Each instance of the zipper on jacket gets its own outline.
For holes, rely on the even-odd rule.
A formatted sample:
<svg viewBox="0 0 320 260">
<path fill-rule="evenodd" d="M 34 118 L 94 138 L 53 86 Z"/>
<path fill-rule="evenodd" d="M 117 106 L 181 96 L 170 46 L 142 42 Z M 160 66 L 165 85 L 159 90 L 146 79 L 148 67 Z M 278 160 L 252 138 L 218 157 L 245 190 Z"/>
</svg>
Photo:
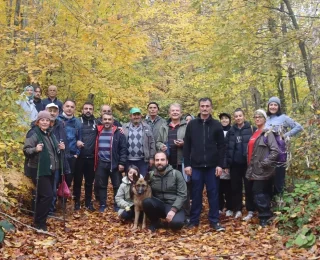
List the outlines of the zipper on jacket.
<svg viewBox="0 0 320 260">
<path fill-rule="evenodd" d="M 111 173 L 113 169 L 112 164 L 112 148 L 113 142 L 114 132 L 112 129 L 112 134 L 110 142 L 110 163 L 111 161 L 110 166 L 110 171 Z"/>
<path fill-rule="evenodd" d="M 206 167 L 206 150 L 205 143 L 206 145 L 205 138 L 206 140 L 205 133 L 205 121 L 203 121 L 203 139 L 204 153 L 204 163 L 205 163 L 204 167 Z"/>
</svg>

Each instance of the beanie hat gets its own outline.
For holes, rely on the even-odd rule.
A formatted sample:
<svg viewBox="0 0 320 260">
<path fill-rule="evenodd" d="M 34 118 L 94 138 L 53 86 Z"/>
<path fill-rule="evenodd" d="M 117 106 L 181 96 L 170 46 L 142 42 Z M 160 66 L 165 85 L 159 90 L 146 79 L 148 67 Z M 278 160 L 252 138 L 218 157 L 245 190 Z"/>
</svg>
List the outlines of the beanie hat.
<svg viewBox="0 0 320 260">
<path fill-rule="evenodd" d="M 270 103 L 274 102 L 278 104 L 280 106 L 281 106 L 281 102 L 279 98 L 277 97 L 271 97 L 268 102 L 268 107 Z"/>
<path fill-rule="evenodd" d="M 258 114 L 261 115 L 266 119 L 267 119 L 267 114 L 266 113 L 263 109 L 260 109 L 256 110 L 254 114 Z"/>
<path fill-rule="evenodd" d="M 47 119 L 51 120 L 51 116 L 49 112 L 47 111 L 40 111 L 38 114 L 36 121 L 37 121 L 43 118 L 47 118 Z"/>
</svg>

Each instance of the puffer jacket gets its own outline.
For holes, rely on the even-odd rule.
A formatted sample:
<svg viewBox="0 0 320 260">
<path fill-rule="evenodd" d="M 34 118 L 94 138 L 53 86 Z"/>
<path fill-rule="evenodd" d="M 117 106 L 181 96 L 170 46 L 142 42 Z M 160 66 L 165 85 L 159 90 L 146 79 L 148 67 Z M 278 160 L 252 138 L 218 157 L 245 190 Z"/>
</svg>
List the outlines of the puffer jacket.
<svg viewBox="0 0 320 260">
<path fill-rule="evenodd" d="M 243 126 L 240 130 L 236 124 L 235 124 L 231 127 L 226 136 L 226 161 L 225 166 L 226 168 L 230 168 L 234 163 L 241 164 L 246 164 L 247 162 L 247 146 L 250 139 L 252 135 L 255 131 L 256 127 L 251 126 L 249 122 L 245 121 Z"/>
<path fill-rule="evenodd" d="M 81 130 L 82 142 L 84 143 L 84 147 L 82 147 L 79 158 L 94 158 L 95 144 L 97 133 L 97 122 L 93 115 L 89 118 L 83 115 L 78 119 L 80 119 L 82 126 Z"/>
<path fill-rule="evenodd" d="M 166 169 L 164 174 L 162 175 L 156 171 L 150 172 L 150 184 L 152 191 L 153 196 L 159 199 L 165 203 L 171 205 L 174 211 L 179 211 L 182 207 L 184 203 L 187 198 L 187 188 L 186 183 L 182 175 L 182 173 L 172 168 L 169 164 Z"/>
<path fill-rule="evenodd" d="M 144 158 L 145 162 L 149 162 L 149 159 L 153 159 L 154 156 L 156 151 L 155 146 L 155 141 L 151 130 L 149 126 L 145 122 L 141 122 L 143 131 L 143 146 Z M 122 126 L 127 142 L 128 142 L 128 140 L 129 128 L 131 123 L 127 123 Z"/>
<path fill-rule="evenodd" d="M 122 182 L 115 197 L 115 201 L 120 209 L 118 211 L 118 215 L 120 216 L 122 214 L 126 207 L 130 207 L 134 205 L 133 198 L 131 198 L 130 194 L 130 190 L 131 182 L 127 176 L 126 176 L 122 178 Z M 143 178 L 142 174 L 141 176 L 140 174 L 140 178 Z"/>
<path fill-rule="evenodd" d="M 168 144 L 168 137 L 169 125 L 171 121 L 168 121 L 160 127 L 158 138 L 156 143 L 156 147 L 159 152 L 161 148 L 164 144 L 165 145 L 168 147 L 167 142 Z M 181 139 L 182 140 L 184 139 L 186 130 L 187 124 L 185 120 L 180 121 L 180 125 L 177 132 L 177 139 Z M 178 147 L 178 165 L 182 165 L 183 159 L 183 147 Z"/>
<path fill-rule="evenodd" d="M 251 160 L 249 163 L 246 174 L 246 178 L 250 180 L 267 180 L 271 178 L 274 174 L 278 155 L 279 154 L 278 145 L 275 138 L 274 134 L 270 131 L 264 130 L 261 134 L 256 140 L 254 144 Z M 268 138 L 264 138 L 265 135 Z"/>
</svg>

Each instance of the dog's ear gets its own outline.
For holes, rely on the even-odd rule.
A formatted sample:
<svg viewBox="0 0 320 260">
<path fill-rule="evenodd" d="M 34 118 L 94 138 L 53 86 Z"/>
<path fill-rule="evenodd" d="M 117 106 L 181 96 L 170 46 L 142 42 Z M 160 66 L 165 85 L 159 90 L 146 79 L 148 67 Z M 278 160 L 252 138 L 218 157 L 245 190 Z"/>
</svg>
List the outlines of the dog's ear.
<svg viewBox="0 0 320 260">
<path fill-rule="evenodd" d="M 148 183 L 150 180 L 150 174 L 148 171 L 146 175 L 144 178 L 144 180 Z"/>
<path fill-rule="evenodd" d="M 139 179 L 141 177 L 135 174 L 133 174 L 133 181 L 134 185 Z"/>
</svg>

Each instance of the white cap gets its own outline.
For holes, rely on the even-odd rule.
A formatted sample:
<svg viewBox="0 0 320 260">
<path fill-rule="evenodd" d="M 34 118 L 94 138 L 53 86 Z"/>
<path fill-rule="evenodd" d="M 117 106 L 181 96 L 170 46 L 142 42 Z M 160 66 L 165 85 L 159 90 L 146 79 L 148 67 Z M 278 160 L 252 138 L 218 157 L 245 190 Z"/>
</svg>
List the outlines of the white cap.
<svg viewBox="0 0 320 260">
<path fill-rule="evenodd" d="M 48 108 L 54 107 L 58 109 L 59 111 L 59 107 L 54 103 L 50 103 L 46 106 L 46 110 Z"/>
</svg>

